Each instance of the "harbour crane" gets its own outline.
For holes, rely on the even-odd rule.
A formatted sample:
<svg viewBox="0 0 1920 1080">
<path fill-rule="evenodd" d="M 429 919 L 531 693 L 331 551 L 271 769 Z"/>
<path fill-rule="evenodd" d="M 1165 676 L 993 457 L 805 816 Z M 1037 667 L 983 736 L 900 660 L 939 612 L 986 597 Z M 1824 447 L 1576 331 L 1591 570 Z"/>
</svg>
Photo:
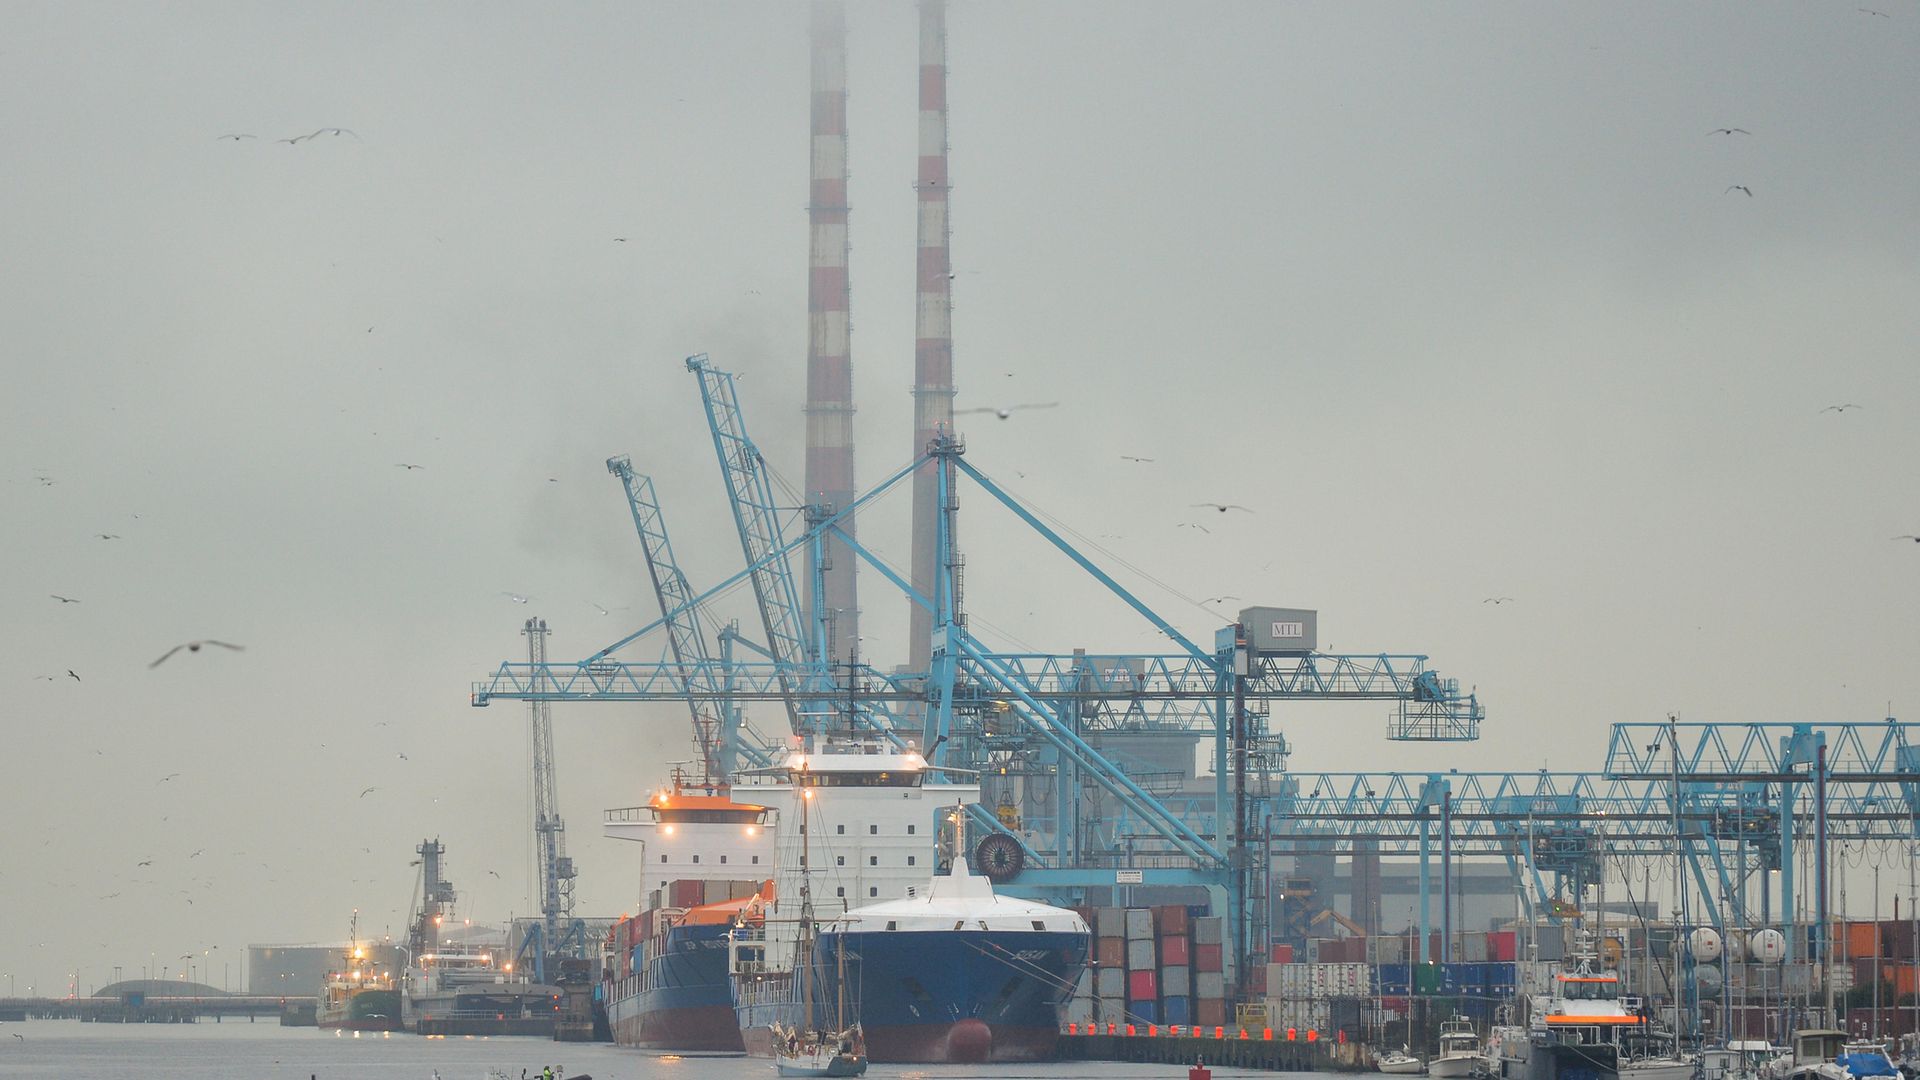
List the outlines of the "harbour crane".
<svg viewBox="0 0 1920 1080">
<path fill-rule="evenodd" d="M 537 942 L 532 934 L 521 944 L 522 952 L 531 952 L 537 978 L 544 982 L 548 955 L 585 956 L 584 923 L 574 919 L 574 888 L 576 873 L 573 861 L 566 853 L 564 822 L 558 812 L 553 754 L 551 708 L 549 700 L 537 697 L 528 699 L 533 801 L 532 808 L 536 874 L 540 889 L 541 929 Z M 543 618 L 528 618 L 522 631 L 528 638 L 529 664 L 538 665 L 545 663 L 548 626 Z"/>
</svg>

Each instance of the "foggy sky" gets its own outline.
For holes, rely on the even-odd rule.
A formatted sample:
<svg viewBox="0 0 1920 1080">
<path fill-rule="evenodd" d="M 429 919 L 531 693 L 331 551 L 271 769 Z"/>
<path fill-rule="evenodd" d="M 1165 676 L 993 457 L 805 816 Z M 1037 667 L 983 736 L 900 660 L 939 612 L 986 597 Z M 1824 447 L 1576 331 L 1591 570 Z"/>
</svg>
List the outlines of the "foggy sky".
<svg viewBox="0 0 1920 1080">
<path fill-rule="evenodd" d="M 0 409 L 0 666 L 11 768 L 0 792 L 0 968 L 44 994 L 192 953 L 234 966 L 247 942 L 340 940 L 355 906 L 365 929 L 403 931 L 420 839 L 442 837 L 463 913 L 491 921 L 532 911 L 525 707 L 469 708 L 469 683 L 524 651 L 522 619 L 547 617 L 555 659 L 580 658 L 656 615 L 610 454 L 655 475 L 677 549 L 698 588 L 740 565 L 686 354 L 738 372 L 749 427 L 788 479 L 801 476 L 807 193 L 807 14 L 801 4 L 7 4 L 0 53 L 4 370 Z M 965 424 L 969 460 L 1089 539 L 1101 561 L 1199 641 L 1222 620 L 1194 600 L 1223 593 L 1319 609 L 1323 648 L 1424 653 L 1488 704 L 1484 739 L 1461 747 L 1386 743 L 1386 703 L 1276 709 L 1301 769 L 1596 769 L 1615 721 L 1869 721 L 1916 711 L 1920 545 L 1888 538 L 1920 531 L 1920 304 L 1920 6 L 1851 4 L 1031 4 L 954 0 L 950 20 L 957 406 L 1060 400 L 1060 408 Z M 917 21 L 909 3 L 854 3 L 850 15 L 853 348 L 862 486 L 910 459 Z M 602 808 L 636 804 L 692 746 L 681 706 L 556 706 L 556 764 L 583 914 L 635 909 L 635 850 L 598 836 Z M 972 629 L 1036 648 L 1155 649 L 1156 635 L 977 495 L 961 495 Z M 863 573 L 864 654 L 883 666 L 905 660 L 905 602 Z M 861 520 L 861 540 L 906 564 L 904 491 Z M 172 645 L 206 636 L 247 646 L 146 665 Z M 1204 499 L 1251 505 L 1252 516 L 1190 509 Z M 358 134 L 274 143 L 332 125 Z"/>
</svg>

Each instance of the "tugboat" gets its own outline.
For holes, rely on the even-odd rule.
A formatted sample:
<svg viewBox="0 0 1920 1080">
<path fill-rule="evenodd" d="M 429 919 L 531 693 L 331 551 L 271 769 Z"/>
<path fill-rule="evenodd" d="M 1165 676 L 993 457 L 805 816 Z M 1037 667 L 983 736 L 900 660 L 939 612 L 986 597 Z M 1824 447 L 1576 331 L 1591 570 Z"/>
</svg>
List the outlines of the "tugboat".
<svg viewBox="0 0 1920 1080">
<path fill-rule="evenodd" d="M 1439 1054 L 1427 1064 L 1427 1074 L 1440 1080 L 1460 1080 L 1487 1071 L 1487 1060 L 1482 1051 L 1479 1036 L 1469 1021 L 1459 1015 L 1443 1022 L 1438 1037 Z"/>
</svg>

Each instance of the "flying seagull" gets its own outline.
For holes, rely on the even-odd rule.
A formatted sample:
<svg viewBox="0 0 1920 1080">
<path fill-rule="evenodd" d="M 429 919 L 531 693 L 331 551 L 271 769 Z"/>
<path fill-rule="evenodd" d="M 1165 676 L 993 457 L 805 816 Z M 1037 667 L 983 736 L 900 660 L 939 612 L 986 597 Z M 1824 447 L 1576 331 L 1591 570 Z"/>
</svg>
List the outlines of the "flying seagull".
<svg viewBox="0 0 1920 1080">
<path fill-rule="evenodd" d="M 1742 192 L 1750 198 L 1754 195 L 1746 185 L 1731 185 L 1724 190 L 1722 195 L 1737 190 Z"/>
<path fill-rule="evenodd" d="M 118 534 L 95 534 L 97 538 L 104 540 L 114 540 L 122 537 Z"/>
<path fill-rule="evenodd" d="M 1499 597 L 1490 597 L 1483 600 L 1483 604 L 1490 603 L 1497 605 L 1514 600 L 1515 598 L 1508 596 L 1501 596 Z"/>
<path fill-rule="evenodd" d="M 1244 598 L 1231 594 L 1227 594 L 1220 596 L 1207 598 L 1204 602 L 1209 603 L 1221 603 L 1230 600 L 1239 600 Z"/>
<path fill-rule="evenodd" d="M 511 598 L 513 602 L 523 604 L 529 603 L 532 598 L 529 596 L 524 596 L 516 593 L 503 591 L 499 594 Z"/>
<path fill-rule="evenodd" d="M 1858 8 L 1856 10 L 1861 13 L 1884 18 L 1891 18 L 1887 13 L 1872 9 Z"/>
<path fill-rule="evenodd" d="M 1120 455 L 1122 460 L 1140 463 L 1153 463 L 1156 459 L 1127 455 Z"/>
<path fill-rule="evenodd" d="M 487 872 L 498 879 L 501 875 L 496 871 L 489 869 Z"/>
<path fill-rule="evenodd" d="M 410 463 L 396 463 L 395 467 L 400 467 L 409 470 L 416 470 L 424 468 L 422 465 Z"/>
<path fill-rule="evenodd" d="M 1006 406 L 973 408 L 957 410 L 954 415 L 992 413 L 1002 420 L 1009 419 L 1013 412 L 1020 410 L 1043 409 L 1057 407 L 1060 403 L 1056 401 L 1043 403 L 1030 403 Z"/>
<path fill-rule="evenodd" d="M 1820 410 L 1821 414 L 1827 411 L 1843 412 L 1849 409 L 1857 409 L 1863 407 L 1853 403 L 1845 403 L 1847 404 L 1831 405 Z"/>
<path fill-rule="evenodd" d="M 379 789 L 375 786 L 369 786 L 361 791 L 358 797 L 363 798 L 367 795 Z"/>
<path fill-rule="evenodd" d="M 254 139 L 258 137 L 252 134 L 240 133 L 234 133 L 232 134 L 224 134 L 217 137 L 216 141 L 228 140 Z"/>
<path fill-rule="evenodd" d="M 157 783 L 166 783 L 180 776 L 182 774 L 175 772 L 167 775 L 160 779 Z"/>
<path fill-rule="evenodd" d="M 137 867 L 146 867 L 152 865 L 152 859 L 137 862 Z"/>
<path fill-rule="evenodd" d="M 58 594 L 49 594 L 51 597 L 64 604 L 76 603 L 81 602 L 76 599 L 64 597 Z"/>
<path fill-rule="evenodd" d="M 1893 537 L 1894 540 L 1911 540 L 1917 543 L 1920 543 L 1920 537 L 1912 534 L 1907 534 L 1905 535 Z"/>
<path fill-rule="evenodd" d="M 66 674 L 75 681 L 78 682 L 82 681 L 80 676 L 71 669 L 67 669 Z"/>
<path fill-rule="evenodd" d="M 1714 129 L 1709 135 L 1720 134 L 1729 135 L 1737 133 L 1750 135 L 1752 132 L 1736 127 Z"/>
<path fill-rule="evenodd" d="M 1209 507 L 1216 509 L 1219 513 L 1225 513 L 1229 510 L 1236 509 L 1245 512 L 1253 513 L 1250 509 L 1244 506 L 1237 504 L 1224 504 L 1209 502 L 1190 504 L 1194 508 Z"/>
<path fill-rule="evenodd" d="M 242 646 L 211 639 L 193 641 L 175 646 L 160 657 L 148 665 L 150 669 L 158 666 L 180 650 L 185 649 L 191 652 L 198 652 L 206 645 L 213 645 L 234 651 L 244 651 L 244 646 Z"/>
<path fill-rule="evenodd" d="M 1187 527 L 1194 528 L 1209 534 L 1211 530 L 1204 526 L 1196 523 L 1180 523 L 1175 527 Z"/>
</svg>

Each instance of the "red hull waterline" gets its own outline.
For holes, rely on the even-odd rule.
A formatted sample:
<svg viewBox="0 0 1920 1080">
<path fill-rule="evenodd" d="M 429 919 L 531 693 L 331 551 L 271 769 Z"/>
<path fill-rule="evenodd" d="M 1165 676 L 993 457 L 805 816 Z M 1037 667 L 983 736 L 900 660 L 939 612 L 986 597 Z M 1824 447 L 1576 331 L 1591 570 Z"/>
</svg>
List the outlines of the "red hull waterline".
<svg viewBox="0 0 1920 1080">
<path fill-rule="evenodd" d="M 315 1025 L 322 1030 L 335 1030 L 361 1032 L 393 1032 L 402 1030 L 401 1022 L 394 1018 L 377 1017 L 351 1020 L 342 1020 L 320 1023 Z"/>
<path fill-rule="evenodd" d="M 745 1050 L 735 1014 L 730 1006 L 721 1005 L 650 1011 L 638 1017 L 624 1017 L 613 1026 L 616 1044 L 655 1050 L 741 1053 Z"/>
<path fill-rule="evenodd" d="M 1058 1032 L 1049 1028 L 1032 1028 L 989 1025 L 973 1018 L 950 1024 L 922 1024 L 863 1028 L 870 1063 L 880 1064 L 1012 1063 L 1049 1061 L 1055 1058 Z M 773 1057 L 771 1033 L 763 1028 L 742 1033 L 747 1053 L 757 1057 Z"/>
</svg>

